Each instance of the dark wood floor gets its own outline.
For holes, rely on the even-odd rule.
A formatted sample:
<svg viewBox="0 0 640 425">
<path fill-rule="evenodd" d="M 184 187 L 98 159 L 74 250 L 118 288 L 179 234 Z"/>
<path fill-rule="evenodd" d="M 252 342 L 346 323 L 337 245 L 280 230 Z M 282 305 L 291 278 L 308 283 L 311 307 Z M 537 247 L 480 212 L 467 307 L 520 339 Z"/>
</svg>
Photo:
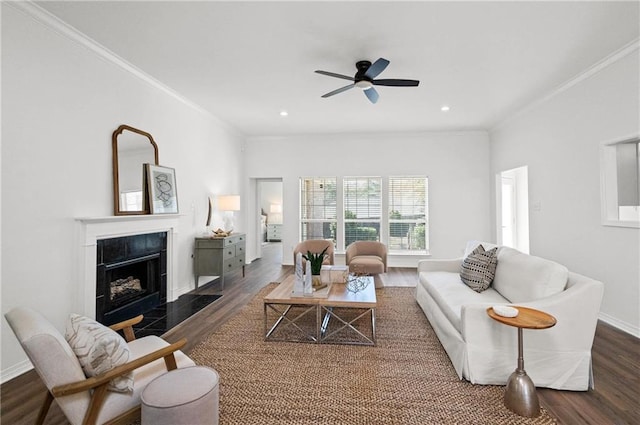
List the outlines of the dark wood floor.
<svg viewBox="0 0 640 425">
<path fill-rule="evenodd" d="M 603 323 L 598 323 L 593 350 L 593 364 L 596 386 L 595 390 L 584 392 L 574 392 L 539 389 L 541 404 L 563 425 L 583 424 L 592 425 L 605 425 L 640 424 L 640 340 Z M 246 277 L 239 271 L 227 276 L 223 291 L 217 281 L 200 287 L 198 293 L 213 294 L 223 294 L 223 297 L 165 334 L 164 338 L 172 342 L 184 337 L 189 341 L 184 351 L 188 353 L 196 344 L 218 328 L 241 308 L 263 287 L 272 281 L 280 281 L 293 270 L 291 266 L 281 266 L 282 254 L 280 244 L 268 244 L 263 247 L 263 257 L 246 266 Z M 0 424 L 33 424 L 46 389 L 34 371 L 30 371 L 2 385 L 0 389 L 1 397 L 1 409 Z M 390 268 L 386 281 L 400 282 L 404 285 L 415 285 L 417 278 L 415 269 Z M 45 421 L 46 425 L 69 425 L 54 402 Z"/>
</svg>

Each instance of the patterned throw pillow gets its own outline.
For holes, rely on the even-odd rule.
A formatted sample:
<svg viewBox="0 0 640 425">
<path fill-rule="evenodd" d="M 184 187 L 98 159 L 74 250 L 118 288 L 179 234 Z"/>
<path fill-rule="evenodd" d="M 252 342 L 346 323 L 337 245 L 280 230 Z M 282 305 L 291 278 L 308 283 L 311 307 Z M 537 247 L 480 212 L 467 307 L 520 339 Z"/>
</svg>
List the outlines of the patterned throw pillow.
<svg viewBox="0 0 640 425">
<path fill-rule="evenodd" d="M 485 252 L 483 245 L 478 245 L 463 261 L 460 274 L 462 281 L 472 289 L 477 292 L 481 292 L 487 289 L 493 280 L 495 274 L 497 263 L 497 247 Z"/>
<path fill-rule="evenodd" d="M 67 323 L 65 337 L 76 355 L 86 376 L 90 377 L 99 375 L 128 362 L 130 357 L 130 351 L 126 342 L 118 333 L 94 320 L 75 314 L 71 314 Z M 109 384 L 108 390 L 117 392 L 128 393 L 133 391 L 133 372 L 114 379 Z"/>
</svg>

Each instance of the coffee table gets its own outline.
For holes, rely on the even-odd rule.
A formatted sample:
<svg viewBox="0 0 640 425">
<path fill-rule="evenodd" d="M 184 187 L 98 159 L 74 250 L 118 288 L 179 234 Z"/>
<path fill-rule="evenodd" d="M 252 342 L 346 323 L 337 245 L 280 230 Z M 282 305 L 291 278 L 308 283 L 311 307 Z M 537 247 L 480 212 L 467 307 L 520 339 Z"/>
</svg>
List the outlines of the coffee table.
<svg viewBox="0 0 640 425">
<path fill-rule="evenodd" d="M 347 290 L 346 284 L 334 283 L 328 288 L 315 292 L 309 297 L 293 295 L 294 276 L 290 275 L 263 299 L 264 313 L 264 326 L 265 340 L 272 340 L 296 342 L 326 343 L 360 345 L 376 345 L 375 311 L 377 306 L 374 281 L 372 276 L 363 277 L 370 282 L 362 291 L 355 293 Z M 277 338 L 275 335 L 277 328 L 287 327 L 296 337 L 285 337 Z M 277 317 L 274 321 L 270 321 L 269 312 L 275 312 Z M 328 322 L 334 322 L 331 327 Z"/>
</svg>

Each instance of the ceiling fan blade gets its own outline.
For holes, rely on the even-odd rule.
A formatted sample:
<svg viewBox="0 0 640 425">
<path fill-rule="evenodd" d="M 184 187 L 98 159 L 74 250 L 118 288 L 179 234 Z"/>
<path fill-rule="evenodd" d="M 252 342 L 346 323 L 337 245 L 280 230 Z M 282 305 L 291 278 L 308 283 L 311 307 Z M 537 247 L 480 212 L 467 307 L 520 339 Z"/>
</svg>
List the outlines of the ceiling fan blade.
<svg viewBox="0 0 640 425">
<path fill-rule="evenodd" d="M 367 70 L 364 75 L 369 79 L 373 79 L 386 69 L 390 62 L 384 58 L 380 58 L 374 62 Z"/>
<path fill-rule="evenodd" d="M 345 79 L 347 80 L 354 81 L 354 78 L 349 76 L 344 75 L 330 72 L 320 70 L 316 70 L 315 72 L 320 74 L 337 78 Z"/>
<path fill-rule="evenodd" d="M 410 87 L 414 87 L 419 85 L 419 80 L 399 79 L 379 79 L 374 81 L 373 79 L 372 84 L 382 86 L 391 86 Z"/>
<path fill-rule="evenodd" d="M 378 101 L 379 95 L 375 88 L 371 87 L 371 88 L 364 90 L 363 90 L 365 94 L 370 101 L 375 104 Z"/>
<path fill-rule="evenodd" d="M 345 86 L 325 94 L 320 97 L 325 98 L 326 98 L 343 92 L 352 88 L 356 86 L 354 84 L 350 84 L 346 86 Z"/>
</svg>

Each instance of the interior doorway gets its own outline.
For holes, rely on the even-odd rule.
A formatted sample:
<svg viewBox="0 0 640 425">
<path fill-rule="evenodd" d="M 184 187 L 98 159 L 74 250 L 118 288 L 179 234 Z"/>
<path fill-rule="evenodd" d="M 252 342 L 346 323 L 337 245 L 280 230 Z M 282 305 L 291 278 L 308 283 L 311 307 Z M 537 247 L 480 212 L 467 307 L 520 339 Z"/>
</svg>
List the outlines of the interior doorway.
<svg viewBox="0 0 640 425">
<path fill-rule="evenodd" d="M 502 200 L 501 202 L 502 206 L 501 210 L 502 214 L 501 222 L 502 234 L 502 245 L 514 247 L 517 240 L 516 211 L 516 192 L 515 181 L 512 177 L 503 175 L 501 178 L 502 180 Z"/>
<path fill-rule="evenodd" d="M 282 250 L 282 242 L 284 230 L 283 187 L 283 183 L 282 178 L 259 178 L 255 180 L 255 214 L 254 219 L 257 237 L 256 238 L 256 258 L 262 258 L 263 249 L 267 244 L 271 245 L 278 244 L 279 248 L 275 248 Z"/>
<path fill-rule="evenodd" d="M 496 218 L 497 240 L 499 244 L 515 248 L 524 253 L 529 253 L 529 216 L 528 193 L 528 168 L 525 166 L 500 172 L 496 177 Z"/>
</svg>

